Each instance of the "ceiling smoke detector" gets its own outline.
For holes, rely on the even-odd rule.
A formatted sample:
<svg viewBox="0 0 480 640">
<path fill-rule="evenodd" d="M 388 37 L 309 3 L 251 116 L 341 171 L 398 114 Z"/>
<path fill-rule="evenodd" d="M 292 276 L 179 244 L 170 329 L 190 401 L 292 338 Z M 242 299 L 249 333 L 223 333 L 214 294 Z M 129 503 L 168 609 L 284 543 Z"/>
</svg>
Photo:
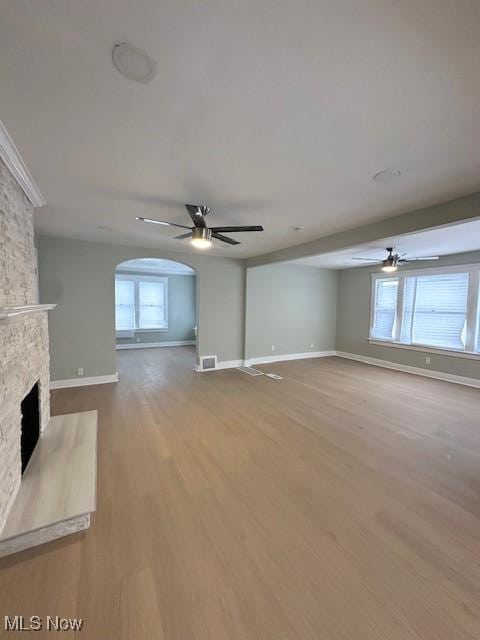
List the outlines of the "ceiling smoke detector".
<svg viewBox="0 0 480 640">
<path fill-rule="evenodd" d="M 112 53 L 112 58 L 114 65 L 119 72 L 129 79 L 137 82 L 146 83 L 150 82 L 156 74 L 157 63 L 146 53 L 142 50 L 131 45 L 127 42 L 117 43 L 113 48 Z"/>
<path fill-rule="evenodd" d="M 375 182 L 382 183 L 386 183 L 394 180 L 401 176 L 401 171 L 397 169 L 385 169 L 375 173 L 372 179 Z"/>
</svg>

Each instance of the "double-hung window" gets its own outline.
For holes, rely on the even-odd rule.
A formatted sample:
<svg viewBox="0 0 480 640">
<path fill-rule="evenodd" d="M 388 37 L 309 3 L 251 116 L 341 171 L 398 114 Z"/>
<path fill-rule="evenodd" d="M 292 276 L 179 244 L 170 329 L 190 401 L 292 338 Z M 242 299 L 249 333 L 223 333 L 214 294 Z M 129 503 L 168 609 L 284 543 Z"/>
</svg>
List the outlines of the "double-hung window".
<svg viewBox="0 0 480 640">
<path fill-rule="evenodd" d="M 168 279 L 164 277 L 131 275 L 127 274 L 116 274 L 115 281 L 115 324 L 117 332 L 148 330 L 168 330 Z"/>
<path fill-rule="evenodd" d="M 409 270 L 390 276 L 382 274 L 373 274 L 370 331 L 370 340 L 395 343 L 399 345 L 469 353 L 480 353 L 479 265 L 468 265 L 463 267 L 448 267 L 421 271 Z"/>
</svg>

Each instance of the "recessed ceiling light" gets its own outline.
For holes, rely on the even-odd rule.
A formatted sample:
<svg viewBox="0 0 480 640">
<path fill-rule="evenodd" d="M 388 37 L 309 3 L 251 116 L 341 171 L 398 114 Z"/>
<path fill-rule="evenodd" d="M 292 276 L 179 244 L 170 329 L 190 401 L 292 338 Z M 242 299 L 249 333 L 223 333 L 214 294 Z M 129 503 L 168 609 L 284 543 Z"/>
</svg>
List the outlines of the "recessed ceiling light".
<svg viewBox="0 0 480 640">
<path fill-rule="evenodd" d="M 119 72 L 129 79 L 138 82 L 147 83 L 151 81 L 155 75 L 157 63 L 142 50 L 131 45 L 127 42 L 122 42 L 115 45 L 112 52 L 112 59 L 115 66 Z"/>
<path fill-rule="evenodd" d="M 377 172 L 372 178 L 374 182 L 386 183 L 394 180 L 401 176 L 401 171 L 397 169 L 387 169 Z"/>
</svg>

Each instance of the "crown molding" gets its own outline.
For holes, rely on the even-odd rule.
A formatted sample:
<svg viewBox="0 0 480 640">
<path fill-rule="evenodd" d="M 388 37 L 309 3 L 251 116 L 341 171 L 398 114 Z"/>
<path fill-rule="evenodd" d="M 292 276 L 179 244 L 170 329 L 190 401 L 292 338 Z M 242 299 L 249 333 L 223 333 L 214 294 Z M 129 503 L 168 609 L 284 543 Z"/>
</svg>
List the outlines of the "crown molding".
<svg viewBox="0 0 480 640">
<path fill-rule="evenodd" d="M 34 207 L 37 208 L 46 205 L 46 201 L 34 180 L 14 143 L 2 122 L 0 120 L 0 157 L 14 177 L 21 188 Z"/>
</svg>

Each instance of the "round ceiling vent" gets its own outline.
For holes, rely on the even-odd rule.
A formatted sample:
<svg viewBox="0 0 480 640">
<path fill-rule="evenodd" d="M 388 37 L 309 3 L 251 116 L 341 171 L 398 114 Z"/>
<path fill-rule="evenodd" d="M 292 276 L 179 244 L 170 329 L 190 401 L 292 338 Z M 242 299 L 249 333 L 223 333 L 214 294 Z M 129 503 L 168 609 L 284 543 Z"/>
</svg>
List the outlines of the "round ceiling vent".
<svg viewBox="0 0 480 640">
<path fill-rule="evenodd" d="M 156 71 L 156 62 L 142 50 L 135 47 L 126 42 L 122 42 L 115 45 L 112 52 L 112 56 L 113 62 L 117 70 L 129 79 L 138 82 L 147 83 L 151 81 L 155 75 Z"/>
<path fill-rule="evenodd" d="M 373 177 L 373 181 L 381 183 L 386 183 L 394 180 L 401 176 L 401 171 L 397 169 L 385 169 L 387 170 L 382 170 L 376 173 Z"/>
</svg>

